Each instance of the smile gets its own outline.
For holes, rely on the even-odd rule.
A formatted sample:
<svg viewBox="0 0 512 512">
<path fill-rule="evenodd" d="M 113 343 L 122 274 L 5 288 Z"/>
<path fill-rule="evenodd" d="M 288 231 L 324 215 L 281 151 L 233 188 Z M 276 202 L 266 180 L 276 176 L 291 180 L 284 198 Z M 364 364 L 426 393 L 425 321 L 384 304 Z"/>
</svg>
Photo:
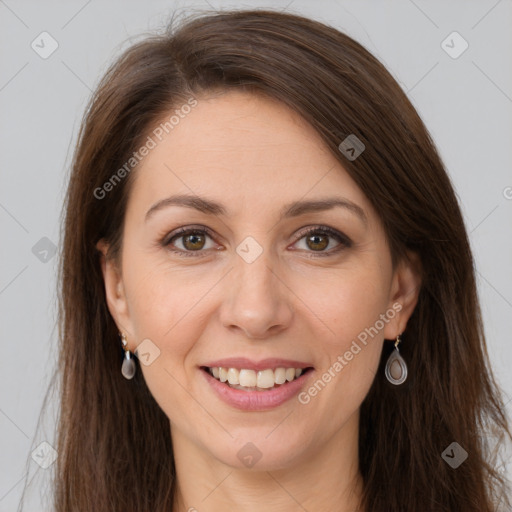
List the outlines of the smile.
<svg viewBox="0 0 512 512">
<path fill-rule="evenodd" d="M 314 372 L 314 367 L 301 368 L 287 367 L 268 368 L 257 370 L 241 368 L 214 366 L 201 366 L 199 370 L 204 377 L 206 383 L 215 396 L 228 405 L 236 409 L 248 411 L 259 411 L 268 410 L 280 406 L 295 396 L 306 386 Z"/>
<path fill-rule="evenodd" d="M 281 367 L 273 369 L 266 369 L 257 371 L 250 369 L 243 369 L 220 367 L 203 367 L 203 369 L 220 382 L 226 383 L 230 388 L 248 391 L 265 391 L 276 388 L 288 382 L 291 382 L 300 377 L 300 375 L 310 370 L 312 368 L 287 368 Z"/>
</svg>

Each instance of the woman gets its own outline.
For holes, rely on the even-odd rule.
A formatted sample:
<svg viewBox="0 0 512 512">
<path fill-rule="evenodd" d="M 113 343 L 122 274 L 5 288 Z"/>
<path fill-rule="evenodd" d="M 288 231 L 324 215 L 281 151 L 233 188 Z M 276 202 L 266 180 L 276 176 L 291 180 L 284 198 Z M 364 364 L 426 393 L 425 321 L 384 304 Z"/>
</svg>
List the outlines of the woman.
<svg viewBox="0 0 512 512">
<path fill-rule="evenodd" d="M 504 484 L 484 442 L 487 431 L 510 436 L 501 396 L 489 369 L 469 242 L 454 190 L 427 130 L 401 89 L 383 66 L 358 43 L 331 27 L 293 15 L 269 11 L 234 11 L 199 17 L 164 36 L 155 36 L 133 46 L 108 71 L 92 99 L 81 130 L 68 190 L 62 272 L 61 347 L 62 392 L 55 494 L 55 511 L 157 511 L 280 510 L 490 512 L 506 505 Z"/>
</svg>

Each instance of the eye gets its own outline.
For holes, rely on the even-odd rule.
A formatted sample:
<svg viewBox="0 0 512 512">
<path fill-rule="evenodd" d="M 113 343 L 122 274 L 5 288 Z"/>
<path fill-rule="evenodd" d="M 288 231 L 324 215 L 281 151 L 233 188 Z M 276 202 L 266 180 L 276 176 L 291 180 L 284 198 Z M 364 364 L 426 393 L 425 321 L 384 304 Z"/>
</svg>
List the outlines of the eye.
<svg viewBox="0 0 512 512">
<path fill-rule="evenodd" d="M 183 256 L 195 256 L 194 252 L 201 252 L 202 250 L 212 248 L 205 245 L 206 238 L 212 238 L 213 234 L 205 226 L 200 228 L 181 228 L 175 232 L 171 233 L 163 242 L 164 246 L 169 247 L 171 251 Z M 178 240 L 183 248 L 174 249 L 175 244 L 171 243 L 175 240 Z"/>
<path fill-rule="evenodd" d="M 352 245 L 352 241 L 345 235 L 332 228 L 325 226 L 318 226 L 309 229 L 301 234 L 298 242 L 305 239 L 306 250 L 311 249 L 313 253 L 319 253 L 310 255 L 314 257 L 320 256 L 321 257 L 332 255 L 339 252 L 344 248 L 348 248 Z M 330 238 L 334 238 L 339 244 L 332 249 L 326 252 L 325 250 L 330 244 Z"/>
<path fill-rule="evenodd" d="M 304 239 L 306 246 L 305 248 L 308 252 L 312 252 L 311 257 L 321 257 L 331 255 L 351 246 L 352 242 L 347 236 L 336 230 L 327 226 L 317 226 L 302 232 L 296 243 Z M 188 228 L 181 228 L 171 234 L 162 241 L 162 245 L 180 256 L 200 256 L 200 252 L 206 252 L 202 249 L 213 249 L 212 245 L 208 246 L 206 242 L 208 238 L 213 239 L 213 233 L 206 227 L 192 227 Z M 339 243 L 332 250 L 324 251 L 330 244 L 332 237 Z"/>
</svg>

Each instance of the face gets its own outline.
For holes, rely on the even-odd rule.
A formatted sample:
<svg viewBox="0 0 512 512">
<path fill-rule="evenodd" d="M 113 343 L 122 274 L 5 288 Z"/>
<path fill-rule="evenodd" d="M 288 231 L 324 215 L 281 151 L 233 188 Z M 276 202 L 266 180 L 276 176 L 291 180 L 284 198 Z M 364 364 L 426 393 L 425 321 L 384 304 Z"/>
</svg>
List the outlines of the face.
<svg viewBox="0 0 512 512">
<path fill-rule="evenodd" d="M 375 376 L 384 339 L 393 339 L 403 331 L 415 303 L 416 277 L 405 263 L 394 270 L 380 219 L 360 189 L 321 141 L 317 133 L 283 104 L 246 93 L 232 92 L 200 99 L 190 112 L 151 150 L 135 173 L 127 207 L 120 262 L 104 261 L 103 266 L 109 308 L 120 330 L 127 332 L 128 346 L 133 352 L 142 341 L 147 364 L 140 365 L 150 391 L 170 421 L 173 440 L 179 438 L 209 457 L 234 467 L 244 467 L 243 448 L 250 456 L 253 444 L 261 454 L 260 469 L 284 468 L 307 459 L 357 429 L 359 408 Z M 203 367 L 226 368 L 228 382 L 261 387 L 257 390 L 235 389 L 214 376 Z M 172 202 L 173 196 L 186 196 L 187 203 Z"/>
</svg>

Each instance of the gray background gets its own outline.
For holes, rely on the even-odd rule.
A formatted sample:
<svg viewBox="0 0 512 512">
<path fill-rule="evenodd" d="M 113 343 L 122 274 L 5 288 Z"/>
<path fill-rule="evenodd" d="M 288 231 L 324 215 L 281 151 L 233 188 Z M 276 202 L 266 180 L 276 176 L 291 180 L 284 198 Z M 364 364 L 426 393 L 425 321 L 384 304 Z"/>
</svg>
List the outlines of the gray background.
<svg viewBox="0 0 512 512">
<path fill-rule="evenodd" d="M 113 58 L 147 31 L 163 28 L 173 10 L 208 9 L 207 2 L 137 1 L 44 1 L 0 0 L 0 141 L 0 224 L 2 233 L 0 277 L 1 339 L 0 378 L 0 512 L 15 511 L 25 479 L 34 479 L 36 495 L 27 510 L 41 510 L 39 493 L 49 472 L 30 459 L 31 452 L 44 440 L 52 444 L 56 400 L 51 400 L 43 410 L 48 417 L 44 433 L 36 429 L 45 394 L 56 362 L 56 258 L 52 253 L 53 246 L 60 250 L 60 218 L 67 173 L 86 100 Z M 432 134 L 459 196 L 476 261 L 478 282 L 490 355 L 498 381 L 504 389 L 509 416 L 511 412 L 512 380 L 509 367 L 512 360 L 512 149 L 512 4 L 511 0 L 469 1 L 381 1 L 291 1 L 229 3 L 210 1 L 214 8 L 272 7 L 303 14 L 332 25 L 358 40 L 388 67 L 414 104 Z M 58 49 L 44 60 L 30 45 L 45 30 L 58 42 Z M 458 58 L 451 58 L 441 44 L 455 30 L 470 44 Z M 447 39 L 454 52 L 461 48 L 460 41 Z M 51 47 L 46 38 L 45 52 Z"/>
</svg>

